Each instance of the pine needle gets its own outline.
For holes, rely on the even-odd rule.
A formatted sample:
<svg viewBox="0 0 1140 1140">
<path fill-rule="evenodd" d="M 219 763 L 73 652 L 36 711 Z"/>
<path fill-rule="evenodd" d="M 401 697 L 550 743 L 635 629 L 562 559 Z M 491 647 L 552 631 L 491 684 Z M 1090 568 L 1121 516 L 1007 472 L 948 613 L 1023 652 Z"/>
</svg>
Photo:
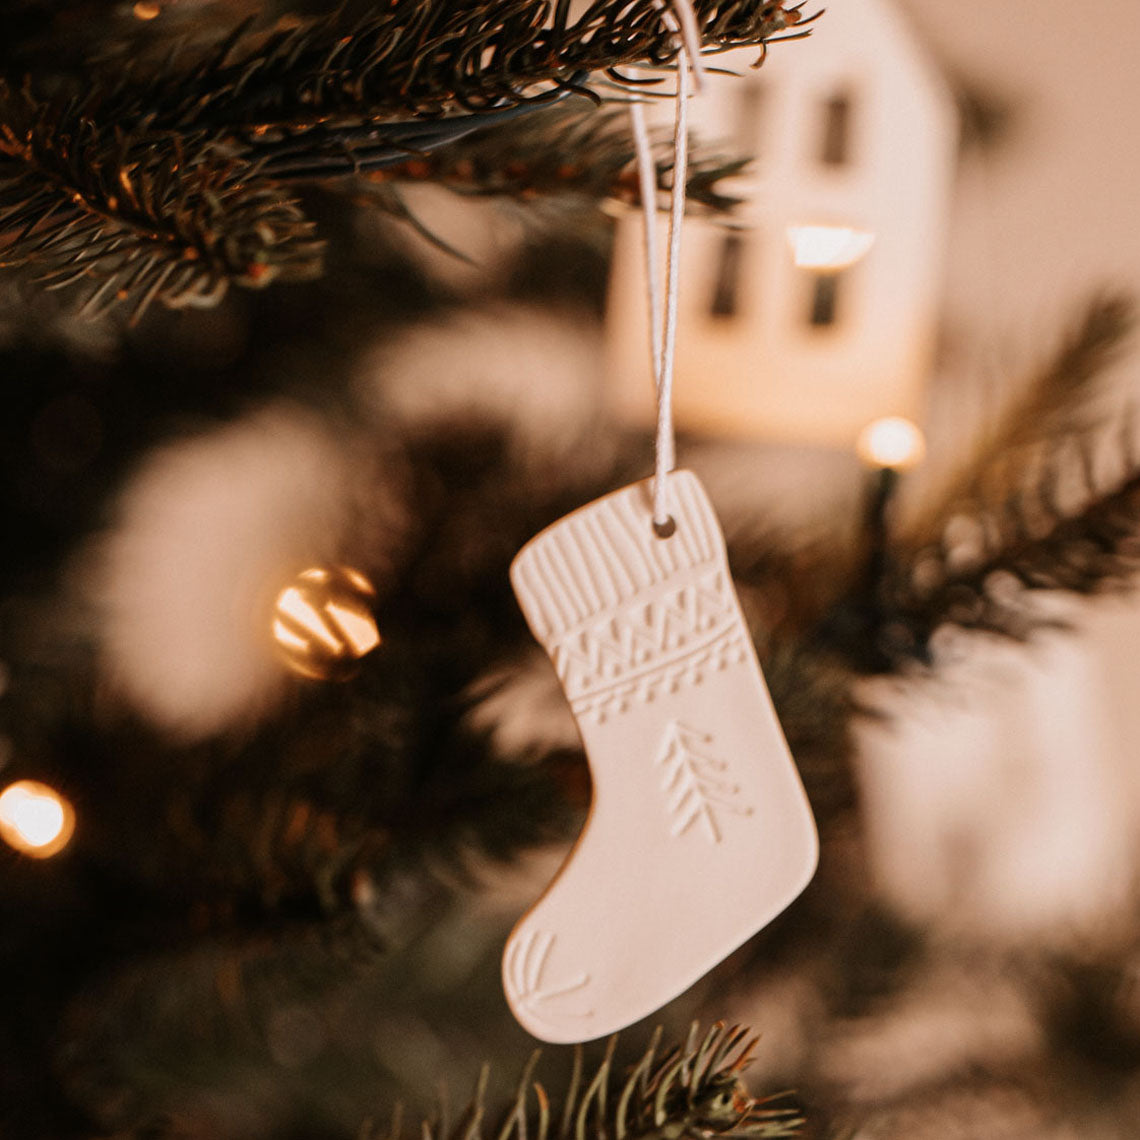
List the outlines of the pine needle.
<svg viewBox="0 0 1140 1140">
<path fill-rule="evenodd" d="M 740 1078 L 757 1040 L 739 1025 L 729 1028 L 718 1022 L 702 1035 L 694 1023 L 684 1045 L 674 1047 L 658 1058 L 662 1030 L 657 1029 L 643 1055 L 618 1085 L 613 1082 L 613 1059 L 618 1037 L 611 1037 L 603 1060 L 587 1081 L 582 1078 L 582 1050 L 576 1046 L 574 1068 L 560 1111 L 555 1110 L 544 1087 L 532 1077 L 540 1055 L 536 1050 L 524 1067 L 513 1098 L 499 1114 L 491 1133 L 485 1133 L 488 1068 L 481 1069 L 472 1099 L 453 1127 L 442 1121 L 424 1123 L 423 1140 L 557 1140 L 708 1140 L 712 1136 L 766 1140 L 798 1136 L 804 1121 L 795 1109 L 777 1104 L 787 1096 L 752 1098 Z M 386 1140 L 401 1140 L 401 1115 L 396 1114 Z M 561 1121 L 552 1135 L 552 1121 Z"/>
<path fill-rule="evenodd" d="M 94 316 L 130 298 L 135 320 L 157 299 L 170 306 L 214 304 L 231 282 L 260 288 L 276 280 L 310 277 L 320 271 L 322 247 L 296 202 L 280 187 L 258 180 L 256 170 L 240 160 L 218 156 L 209 145 L 171 136 L 158 146 L 155 136 L 98 128 L 74 102 L 42 103 L 0 81 L 0 267 L 30 266 L 41 283 L 54 290 L 83 282 L 90 285 L 82 311 Z"/>
<path fill-rule="evenodd" d="M 520 201 L 576 199 L 591 204 L 607 200 L 639 205 L 640 193 L 634 165 L 635 155 L 624 110 L 599 110 L 577 106 L 545 110 L 504 124 L 481 130 L 430 154 L 400 162 L 371 177 L 375 182 L 433 182 L 465 195 L 510 197 Z M 721 183 L 741 173 L 749 159 L 698 155 L 689 167 L 687 200 L 716 213 L 729 212 L 741 200 L 722 191 Z M 667 190 L 672 172 L 671 159 L 663 151 L 657 163 L 658 188 Z"/>
<path fill-rule="evenodd" d="M 588 89 L 587 77 L 597 73 L 620 79 L 615 70 L 630 64 L 666 68 L 680 53 L 680 39 L 664 25 L 660 0 L 595 0 L 573 21 L 565 0 L 392 0 L 353 24 L 345 13 L 264 35 L 253 35 L 243 24 L 199 63 L 149 75 L 127 75 L 103 100 L 117 121 L 147 122 L 156 129 L 208 129 L 243 134 L 252 142 L 282 129 L 291 132 L 382 121 L 403 116 L 427 118 L 447 113 L 489 111 L 548 99 L 564 91 Z M 717 52 L 745 46 L 760 47 L 786 29 L 810 22 L 784 0 L 761 4 L 739 0 L 696 0 L 694 6 L 703 50 Z"/>
<path fill-rule="evenodd" d="M 937 498 L 899 539 L 899 545 L 916 548 L 940 543 L 949 521 L 963 510 L 976 510 L 984 500 L 1009 495 L 1004 476 L 1013 461 L 1024 460 L 1024 453 L 1035 447 L 1049 445 L 1089 429 L 1094 424 L 1093 403 L 1097 383 L 1117 356 L 1134 323 L 1134 306 L 1128 297 L 1109 294 L 1091 299 L 1082 316 L 1054 354 L 1006 408 L 991 429 L 985 432 Z"/>
<path fill-rule="evenodd" d="M 1008 502 L 1002 515 L 990 517 L 986 546 L 964 565 L 955 566 L 927 559 L 920 574 L 917 564 L 907 564 L 892 590 L 894 621 L 906 623 L 916 644 L 925 644 L 938 627 L 947 623 L 1021 639 L 1048 623 L 1030 606 L 1027 592 L 1046 590 L 1088 595 L 1128 587 L 1140 568 L 1140 469 L 1129 459 L 1124 477 L 1107 489 L 1091 490 L 1082 507 L 1067 513 L 1057 499 L 1057 469 L 1065 454 L 1060 448 L 1050 461 L 1042 465 L 1035 480 Z M 1091 462 L 1080 465 L 1091 472 Z M 1079 440 L 1081 449 L 1092 446 Z"/>
<path fill-rule="evenodd" d="M 392 0 L 354 23 L 343 9 L 326 18 L 255 35 L 249 20 L 195 59 L 171 50 L 163 61 L 123 66 L 113 75 L 97 68 L 82 83 L 56 76 L 46 98 L 29 79 L 19 89 L 0 78 L 0 267 L 32 266 L 49 289 L 89 283 L 83 310 L 92 315 L 129 300 L 136 320 L 156 300 L 172 306 L 214 304 L 231 283 L 254 287 L 319 274 L 322 249 L 300 207 L 283 187 L 303 181 L 343 179 L 401 164 L 407 179 L 438 149 L 579 92 L 599 102 L 594 86 L 641 83 L 621 76 L 618 67 L 645 67 L 658 76 L 676 60 L 681 43 L 662 19 L 662 0 L 596 0 L 572 20 L 566 0 Z M 580 147 L 571 161 L 555 162 L 555 137 L 535 146 L 520 172 L 496 146 L 510 137 L 487 134 L 468 154 L 469 165 L 437 168 L 437 176 L 482 192 L 526 196 L 575 190 L 589 197 L 628 196 L 628 147 L 618 144 L 612 120 L 559 142 Z M 811 22 L 785 1 L 699 0 L 694 4 L 702 50 L 714 52 L 747 45 L 763 48 L 787 28 Z M 709 161 L 694 165 L 691 198 L 720 210 L 732 205 L 715 187 L 742 164 Z M 596 170 L 584 148 L 601 143 Z M 492 158 L 503 163 L 501 176 L 487 165 Z"/>
</svg>

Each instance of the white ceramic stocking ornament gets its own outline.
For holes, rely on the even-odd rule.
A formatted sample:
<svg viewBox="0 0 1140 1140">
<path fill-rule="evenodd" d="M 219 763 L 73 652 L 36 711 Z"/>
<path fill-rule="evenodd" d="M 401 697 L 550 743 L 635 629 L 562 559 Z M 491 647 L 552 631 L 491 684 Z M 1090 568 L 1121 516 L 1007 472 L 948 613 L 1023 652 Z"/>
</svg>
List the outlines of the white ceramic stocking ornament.
<svg viewBox="0 0 1140 1140">
<path fill-rule="evenodd" d="M 667 478 L 675 533 L 659 538 L 653 527 L 652 479 L 624 488 L 572 513 L 531 539 L 512 563 L 511 580 L 529 625 L 551 658 L 580 729 L 595 787 L 587 827 L 552 885 L 511 933 L 502 962 L 505 990 L 515 1016 L 534 1036 L 553 1043 L 596 1039 L 640 1019 L 675 997 L 783 910 L 805 887 L 815 870 L 818 842 L 809 806 L 771 704 L 728 570 L 723 537 L 708 498 L 694 474 L 679 470 Z"/>
</svg>

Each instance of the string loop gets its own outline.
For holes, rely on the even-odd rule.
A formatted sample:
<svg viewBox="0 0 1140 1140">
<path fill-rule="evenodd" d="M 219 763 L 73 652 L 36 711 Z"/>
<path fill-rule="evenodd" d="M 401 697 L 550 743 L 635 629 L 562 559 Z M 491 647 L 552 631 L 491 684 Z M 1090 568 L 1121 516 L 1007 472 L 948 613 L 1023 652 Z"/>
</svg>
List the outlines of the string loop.
<svg viewBox="0 0 1140 1140">
<path fill-rule="evenodd" d="M 680 24 L 670 11 L 663 11 L 663 23 L 682 34 L 683 49 L 679 56 L 673 139 L 673 164 L 664 303 L 661 294 L 656 225 L 657 176 L 642 104 L 637 100 L 630 102 L 630 115 L 637 162 L 644 228 L 645 260 L 650 331 L 650 349 L 657 403 L 653 489 L 653 526 L 658 537 L 668 538 L 676 528 L 668 509 L 667 475 L 675 468 L 675 438 L 672 405 L 682 232 L 686 198 L 688 153 L 688 103 L 693 82 L 700 80 L 699 33 L 689 0 L 673 0 L 680 17 Z"/>
</svg>

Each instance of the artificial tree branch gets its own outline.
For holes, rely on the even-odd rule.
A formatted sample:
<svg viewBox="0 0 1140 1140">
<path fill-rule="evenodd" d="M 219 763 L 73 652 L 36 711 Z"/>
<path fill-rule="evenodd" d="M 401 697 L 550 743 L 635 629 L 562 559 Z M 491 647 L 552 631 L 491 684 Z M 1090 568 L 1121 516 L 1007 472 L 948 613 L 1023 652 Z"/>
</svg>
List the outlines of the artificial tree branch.
<svg viewBox="0 0 1140 1140">
<path fill-rule="evenodd" d="M 575 20 L 565 0 L 394 0 L 352 24 L 343 13 L 296 27 L 254 36 L 246 23 L 238 28 L 207 57 L 190 67 L 165 65 L 152 73 L 128 75 L 98 97 L 117 120 L 176 130 L 202 129 L 242 135 L 252 147 L 271 133 L 378 122 L 401 117 L 427 118 L 449 113 L 491 111 L 522 103 L 544 102 L 561 91 L 591 89 L 590 76 L 632 66 L 666 67 L 677 57 L 681 43 L 662 19 L 663 5 L 655 0 L 596 0 Z M 767 43 L 789 28 L 807 23 L 798 7 L 786 7 L 786 0 L 696 0 L 694 4 L 703 49 L 714 52 Z"/>
<path fill-rule="evenodd" d="M 620 1084 L 614 1085 L 613 1058 L 617 1037 L 611 1039 L 604 1059 L 593 1073 L 583 1073 L 582 1050 L 578 1046 L 568 1088 L 558 1102 L 533 1077 L 538 1051 L 524 1068 L 513 1099 L 497 1117 L 490 1119 L 486 1104 L 488 1069 L 482 1069 L 472 1098 L 453 1126 L 445 1119 L 425 1123 L 421 1131 L 424 1140 L 481 1140 L 489 1134 L 497 1140 L 524 1140 L 529 1134 L 536 1140 L 709 1140 L 713 1137 L 771 1140 L 798 1136 L 804 1121 L 795 1109 L 779 1103 L 784 1097 L 754 1099 L 739 1078 L 757 1042 L 745 1028 L 716 1023 L 702 1036 L 694 1023 L 684 1044 L 659 1054 L 661 1032 L 658 1028 L 645 1051 Z M 400 1140 L 402 1119 L 397 1113 L 385 1140 Z"/>
<path fill-rule="evenodd" d="M 625 83 L 621 67 L 667 68 L 681 49 L 656 0 L 596 0 L 574 21 L 566 0 L 397 0 L 351 25 L 344 14 L 255 36 L 247 22 L 201 59 L 180 62 L 176 51 L 159 67 L 141 64 L 114 75 L 96 72 L 82 90 L 58 78 L 47 97 L 29 80 L 17 87 L 0 78 L 0 266 L 31 266 L 50 287 L 93 281 L 85 307 L 95 313 L 118 301 L 133 300 L 136 319 L 156 298 L 169 305 L 212 304 L 231 282 L 251 287 L 318 274 L 321 250 L 301 209 L 282 187 L 297 182 L 338 180 L 402 163 L 406 177 L 438 149 L 580 90 L 592 96 L 593 75 Z M 552 138 L 519 178 L 498 178 L 486 163 L 441 168 L 439 175 L 459 183 L 468 169 L 482 190 L 528 196 L 572 190 L 600 197 L 624 193 L 626 146 L 618 145 L 612 122 L 561 141 L 578 150 L 556 164 Z M 767 3 L 698 1 L 694 7 L 704 50 L 766 45 L 786 29 L 809 22 L 782 0 Z M 712 161 L 695 166 L 692 199 L 723 209 L 729 204 L 714 184 L 740 166 Z M 508 169 L 516 169 L 503 147 L 510 135 L 478 142 Z M 584 148 L 604 141 L 593 173 Z"/>
<path fill-rule="evenodd" d="M 1077 438 L 1069 448 L 1059 447 L 1042 462 L 1034 483 L 1009 499 L 1002 514 L 978 521 L 975 532 L 986 537 L 981 549 L 961 566 L 945 559 L 908 562 L 898 568 L 896 581 L 888 588 L 894 619 L 906 625 L 916 645 L 925 645 L 938 627 L 946 623 L 1021 639 L 1042 624 L 1042 618 L 1030 608 L 1027 591 L 1053 590 L 1085 595 L 1127 587 L 1140 567 L 1140 464 L 1134 456 L 1125 456 L 1125 474 L 1112 487 L 1096 489 L 1091 483 L 1093 463 L 1092 441 Z M 1086 502 L 1076 511 L 1066 512 L 1057 489 L 1065 474 L 1085 480 Z"/>
<path fill-rule="evenodd" d="M 941 543 L 950 520 L 964 511 L 984 511 L 986 503 L 1003 501 L 1014 489 L 1005 485 L 1005 474 L 1034 447 L 1048 446 L 1086 431 L 1097 422 L 1094 404 L 1098 385 L 1111 364 L 1117 359 L 1134 323 L 1134 307 L 1129 297 L 1108 293 L 1092 299 L 1051 357 L 1030 378 L 992 426 L 983 433 L 941 491 L 896 540 L 896 546 L 917 549 Z"/>
<path fill-rule="evenodd" d="M 577 200 L 590 205 L 609 200 L 639 206 L 640 194 L 635 168 L 635 156 L 625 111 L 615 109 L 599 111 L 579 105 L 553 108 L 481 130 L 436 151 L 393 164 L 369 177 L 372 186 L 430 182 L 462 194 L 505 197 L 528 203 L 544 199 Z M 722 183 L 742 172 L 749 159 L 699 155 L 689 164 L 687 201 L 718 213 L 729 213 L 741 200 L 723 191 Z M 672 176 L 671 157 L 661 157 L 656 164 L 658 189 L 667 190 Z"/>
<path fill-rule="evenodd" d="M 1100 380 L 1118 355 L 1132 324 L 1133 305 L 1127 297 L 1106 294 L 1091 301 L 1057 350 L 1005 410 L 915 522 L 895 532 L 881 509 L 868 513 L 886 526 L 837 558 L 835 547 L 785 552 L 770 543 L 763 556 L 772 566 L 740 564 L 738 572 L 765 591 L 774 577 L 784 599 L 775 639 L 795 648 L 804 663 L 818 660 L 855 673 L 887 673 L 931 660 L 931 638 L 946 623 L 1021 639 L 1047 621 L 1029 599 L 1029 591 L 1057 590 L 1086 595 L 1125 584 L 1140 566 L 1140 460 L 1133 451 L 1129 424 L 1113 455 L 1116 477 L 1110 482 L 1095 472 L 1107 465 L 1096 402 Z"/>
<path fill-rule="evenodd" d="M 1125 582 L 1137 566 L 1137 528 L 1140 524 L 1140 469 L 1127 434 L 1117 456 L 1118 478 L 1110 486 L 1096 476 L 1099 414 L 1095 405 L 1101 379 L 1117 357 L 1133 323 L 1133 304 L 1126 296 L 1107 294 L 1093 299 L 1055 352 L 1017 396 L 916 523 L 888 541 L 885 562 L 873 588 L 875 638 L 885 667 L 906 659 L 928 660 L 932 634 L 945 623 L 1022 639 L 1043 621 L 1027 599 L 1026 590 L 1058 590 L 1087 594 Z M 970 531 L 965 541 L 952 533 L 956 523 Z"/>
<path fill-rule="evenodd" d="M 49 289 L 82 282 L 91 284 L 83 309 L 93 315 L 131 297 L 137 319 L 156 298 L 171 306 L 212 304 L 231 282 L 255 286 L 313 276 L 320 271 L 322 244 L 313 237 L 313 227 L 284 188 L 259 178 L 257 169 L 241 159 L 219 155 L 209 143 L 176 135 L 157 137 L 99 128 L 72 105 L 38 103 L 25 91 L 17 91 L 0 81 L 0 267 L 29 266 Z"/>
</svg>

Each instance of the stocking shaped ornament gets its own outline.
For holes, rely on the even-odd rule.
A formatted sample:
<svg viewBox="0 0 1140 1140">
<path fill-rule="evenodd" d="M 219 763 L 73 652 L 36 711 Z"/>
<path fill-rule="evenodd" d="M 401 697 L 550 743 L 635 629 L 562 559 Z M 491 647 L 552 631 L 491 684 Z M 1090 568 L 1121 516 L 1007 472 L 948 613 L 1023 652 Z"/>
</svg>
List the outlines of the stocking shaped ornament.
<svg viewBox="0 0 1140 1140">
<path fill-rule="evenodd" d="M 510 935 L 502 962 L 505 991 L 518 1022 L 537 1037 L 550 1042 L 576 1042 L 603 1036 L 646 1016 L 684 990 L 784 909 L 804 888 L 814 872 L 819 845 L 808 803 L 771 704 L 729 574 L 723 537 L 708 498 L 694 474 L 678 470 L 668 477 L 674 531 L 662 538 L 654 527 L 651 479 L 626 487 L 578 510 L 532 538 L 512 563 L 511 580 L 529 625 L 551 658 L 578 724 L 593 779 L 593 800 L 586 828 L 553 883 Z"/>
</svg>

